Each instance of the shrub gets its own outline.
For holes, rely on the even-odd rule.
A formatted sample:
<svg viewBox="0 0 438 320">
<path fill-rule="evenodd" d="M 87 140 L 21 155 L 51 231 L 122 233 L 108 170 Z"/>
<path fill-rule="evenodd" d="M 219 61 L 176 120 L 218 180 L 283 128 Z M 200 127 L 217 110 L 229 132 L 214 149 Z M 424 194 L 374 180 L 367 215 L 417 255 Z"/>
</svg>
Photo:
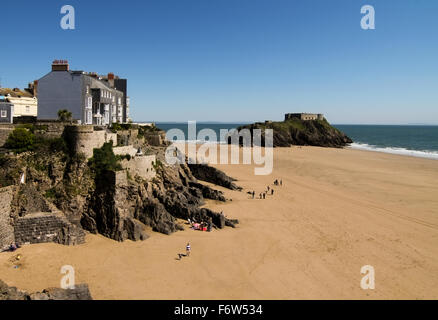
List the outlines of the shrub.
<svg viewBox="0 0 438 320">
<path fill-rule="evenodd" d="M 17 153 L 32 150 L 34 146 L 35 138 L 34 134 L 30 131 L 28 129 L 19 127 L 13 130 L 8 137 L 4 147 L 14 150 Z"/>
<path fill-rule="evenodd" d="M 113 145 L 112 141 L 105 144 L 100 148 L 95 148 L 93 151 L 93 156 L 88 163 L 91 169 L 95 172 L 96 176 L 100 176 L 104 171 L 117 171 L 122 169 L 119 161 L 119 157 L 116 156 L 113 151 Z"/>
<path fill-rule="evenodd" d="M 132 124 L 130 123 L 120 123 L 116 122 L 118 123 L 113 123 L 111 128 L 113 132 L 121 131 L 124 130 L 128 130 L 132 128 Z"/>
</svg>

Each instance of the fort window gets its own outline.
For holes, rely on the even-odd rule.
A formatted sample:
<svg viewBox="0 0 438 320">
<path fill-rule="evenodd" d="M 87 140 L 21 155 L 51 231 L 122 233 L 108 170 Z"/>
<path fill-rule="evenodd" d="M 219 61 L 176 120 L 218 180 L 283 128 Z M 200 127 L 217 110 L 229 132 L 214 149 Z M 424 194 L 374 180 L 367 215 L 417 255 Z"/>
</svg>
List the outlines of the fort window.
<svg viewBox="0 0 438 320">
<path fill-rule="evenodd" d="M 7 111 L 5 110 L 1 110 L 1 117 L 3 118 L 7 117 Z"/>
</svg>

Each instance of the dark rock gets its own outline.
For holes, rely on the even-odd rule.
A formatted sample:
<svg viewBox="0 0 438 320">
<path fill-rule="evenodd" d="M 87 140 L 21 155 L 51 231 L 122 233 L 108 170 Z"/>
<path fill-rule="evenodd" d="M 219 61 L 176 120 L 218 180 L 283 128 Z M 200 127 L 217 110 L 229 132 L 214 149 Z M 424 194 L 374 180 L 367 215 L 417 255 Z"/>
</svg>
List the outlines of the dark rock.
<svg viewBox="0 0 438 320">
<path fill-rule="evenodd" d="M 200 180 L 212 183 L 232 190 L 242 190 L 242 188 L 238 186 L 233 182 L 236 180 L 228 176 L 223 172 L 213 167 L 203 164 L 188 164 L 193 176 Z"/>
<path fill-rule="evenodd" d="M 76 284 L 74 289 L 69 289 L 53 288 L 45 289 L 41 294 L 39 293 L 30 295 L 30 300 L 92 300 L 92 297 L 90 293 L 89 288 L 87 284 L 81 284 L 77 285 Z"/>
<path fill-rule="evenodd" d="M 226 199 L 222 192 L 218 190 L 213 189 L 200 183 L 196 182 L 190 182 L 189 185 L 195 189 L 198 193 L 198 197 L 200 195 L 207 199 L 215 200 L 224 202 L 227 200 Z"/>
<path fill-rule="evenodd" d="M 237 227 L 236 226 L 234 226 L 240 222 L 236 219 L 225 219 L 225 225 L 233 228 Z"/>
<path fill-rule="evenodd" d="M 25 292 L 19 290 L 15 287 L 10 287 L 5 283 L 1 280 L 0 281 L 0 300 L 27 300 L 28 294 Z"/>
<path fill-rule="evenodd" d="M 125 230 L 126 228 L 128 234 L 128 238 L 134 240 L 134 241 L 145 240 L 150 237 L 146 234 L 145 230 L 145 225 L 139 221 L 135 219 L 131 218 L 129 218 L 125 220 Z"/>
<path fill-rule="evenodd" d="M 41 292 L 36 292 L 30 294 L 24 291 L 19 290 L 15 287 L 10 287 L 0 279 L 0 300 L 92 300 L 92 297 L 90 293 L 89 288 L 87 284 L 80 284 L 75 286 L 75 289 L 70 289 L 52 288 L 46 289 Z"/>
</svg>

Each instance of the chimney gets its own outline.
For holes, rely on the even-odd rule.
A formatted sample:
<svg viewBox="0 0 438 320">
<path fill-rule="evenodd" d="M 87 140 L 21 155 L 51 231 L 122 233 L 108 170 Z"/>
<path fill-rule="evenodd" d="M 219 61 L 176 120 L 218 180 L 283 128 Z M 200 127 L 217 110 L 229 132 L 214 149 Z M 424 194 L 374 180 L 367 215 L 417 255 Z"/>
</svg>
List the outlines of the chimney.
<svg viewBox="0 0 438 320">
<path fill-rule="evenodd" d="M 52 63 L 52 71 L 69 71 L 69 64 L 67 60 L 54 60 Z"/>
<path fill-rule="evenodd" d="M 115 79 L 114 73 L 108 73 L 107 79 L 108 77 L 108 82 L 111 88 L 114 88 L 114 77 Z"/>
<path fill-rule="evenodd" d="M 34 80 L 33 85 L 33 93 L 34 97 L 37 97 L 38 81 L 39 80 Z"/>
</svg>

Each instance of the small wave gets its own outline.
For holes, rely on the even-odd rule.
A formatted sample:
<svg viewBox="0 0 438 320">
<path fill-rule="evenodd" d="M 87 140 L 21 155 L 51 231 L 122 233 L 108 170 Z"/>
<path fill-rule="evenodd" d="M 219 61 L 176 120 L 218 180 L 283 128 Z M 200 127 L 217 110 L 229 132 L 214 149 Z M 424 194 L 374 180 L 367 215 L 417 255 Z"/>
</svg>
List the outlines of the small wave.
<svg viewBox="0 0 438 320">
<path fill-rule="evenodd" d="M 381 152 L 400 155 L 418 157 L 438 160 L 438 151 L 430 151 L 412 150 L 404 148 L 394 147 L 380 147 L 372 145 L 361 143 L 353 143 L 349 145 L 353 149 Z"/>
</svg>

